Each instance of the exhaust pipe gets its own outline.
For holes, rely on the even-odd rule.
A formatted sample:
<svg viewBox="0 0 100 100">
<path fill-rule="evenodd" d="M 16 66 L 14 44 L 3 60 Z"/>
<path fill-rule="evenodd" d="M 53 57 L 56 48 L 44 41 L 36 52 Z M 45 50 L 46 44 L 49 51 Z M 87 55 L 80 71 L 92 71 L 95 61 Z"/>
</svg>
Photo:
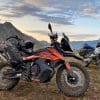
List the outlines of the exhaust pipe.
<svg viewBox="0 0 100 100">
<path fill-rule="evenodd" d="M 21 78 L 22 74 L 20 72 L 16 71 L 15 72 L 11 72 L 5 73 L 3 74 L 3 78 L 10 79 Z"/>
</svg>

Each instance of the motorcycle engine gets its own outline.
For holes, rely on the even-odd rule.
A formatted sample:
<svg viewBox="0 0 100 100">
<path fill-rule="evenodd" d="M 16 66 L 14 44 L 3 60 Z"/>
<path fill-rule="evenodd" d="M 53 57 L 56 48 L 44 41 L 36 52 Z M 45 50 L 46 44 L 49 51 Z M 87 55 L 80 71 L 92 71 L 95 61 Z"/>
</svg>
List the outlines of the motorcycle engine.
<svg viewBox="0 0 100 100">
<path fill-rule="evenodd" d="M 39 66 L 35 64 L 36 65 L 31 66 L 31 74 L 33 80 L 35 78 L 39 75 L 40 71 L 40 67 Z"/>
<path fill-rule="evenodd" d="M 53 76 L 53 72 L 54 72 L 53 68 L 51 68 L 45 60 L 46 59 L 38 59 L 38 61 L 37 59 L 35 63 L 31 68 L 31 75 L 33 80 L 36 79 L 40 80 L 41 83 L 42 81 L 42 83 L 50 81 L 51 77 Z"/>
</svg>

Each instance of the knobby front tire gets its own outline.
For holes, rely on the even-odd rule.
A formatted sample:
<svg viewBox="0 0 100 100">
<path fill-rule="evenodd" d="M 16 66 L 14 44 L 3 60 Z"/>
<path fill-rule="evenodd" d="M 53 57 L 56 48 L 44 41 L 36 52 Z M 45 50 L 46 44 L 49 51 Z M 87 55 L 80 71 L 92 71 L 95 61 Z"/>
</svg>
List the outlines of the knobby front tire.
<svg viewBox="0 0 100 100">
<path fill-rule="evenodd" d="M 68 70 L 64 67 L 66 66 L 61 66 L 57 71 L 56 77 L 56 81 L 57 85 L 61 92 L 67 96 L 80 96 L 84 94 L 87 90 L 89 86 L 90 78 L 89 80 L 89 75 L 85 67 L 84 67 L 79 64 L 74 62 L 70 62 L 71 68 L 71 69 L 76 75 L 74 76 L 77 76 L 77 80 L 75 84 L 75 82 L 70 83 L 72 82 L 68 81 Z"/>
</svg>

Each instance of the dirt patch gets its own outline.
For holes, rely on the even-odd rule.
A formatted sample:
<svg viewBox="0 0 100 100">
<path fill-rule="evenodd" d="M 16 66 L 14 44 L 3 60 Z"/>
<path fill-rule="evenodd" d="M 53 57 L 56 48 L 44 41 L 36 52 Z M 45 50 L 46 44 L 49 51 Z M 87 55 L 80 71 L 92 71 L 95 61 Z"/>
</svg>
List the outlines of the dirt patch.
<svg viewBox="0 0 100 100">
<path fill-rule="evenodd" d="M 100 69 L 95 69 L 95 67 L 94 66 L 90 66 L 90 68 L 87 68 L 89 72 L 91 80 L 89 89 L 88 90 L 84 95 L 85 96 L 75 97 L 77 98 L 73 97 L 67 97 L 65 96 L 61 93 L 60 92 L 57 87 L 55 81 L 55 79 L 53 79 L 50 83 L 46 84 L 38 84 L 34 83 L 34 84 L 22 81 L 20 82 L 19 83 L 13 90 L 9 91 L 4 91 L 6 92 L 2 91 L 0 93 L 0 100 L 100 100 L 100 76 L 99 78 L 100 73 Z"/>
</svg>

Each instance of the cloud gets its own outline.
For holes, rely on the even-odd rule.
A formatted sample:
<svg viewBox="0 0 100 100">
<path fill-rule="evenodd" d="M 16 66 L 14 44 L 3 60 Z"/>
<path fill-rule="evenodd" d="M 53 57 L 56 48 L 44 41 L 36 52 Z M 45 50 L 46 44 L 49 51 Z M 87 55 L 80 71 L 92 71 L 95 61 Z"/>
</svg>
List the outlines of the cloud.
<svg viewBox="0 0 100 100">
<path fill-rule="evenodd" d="M 50 38 L 49 38 L 48 34 L 45 33 L 45 31 L 27 31 L 28 33 L 28 35 L 30 35 L 34 37 L 35 38 L 40 41 L 44 40 L 50 42 Z"/>
<path fill-rule="evenodd" d="M 87 17 L 87 16 L 96 18 L 100 18 L 99 16 L 100 10 L 100 1 L 98 0 L 41 0 L 43 1 L 39 0 L 35 0 L 37 1 L 31 0 L 7 0 L 10 2 L 5 3 L 5 5 L 0 6 L 0 10 L 3 11 L 1 12 L 0 13 L 1 14 L 6 17 L 14 17 L 12 18 L 18 17 L 16 18 L 22 17 L 27 15 L 34 16 L 38 17 L 40 20 L 47 22 L 52 22 L 58 24 L 69 25 L 73 25 L 74 23 L 74 19 L 81 16 L 82 17 Z M 3 12 L 4 11 L 4 14 Z"/>
<path fill-rule="evenodd" d="M 48 31 L 49 32 L 46 31 L 34 30 L 33 31 L 31 30 L 32 31 L 27 30 L 27 32 L 33 34 L 34 33 L 38 33 L 48 35 L 46 34 L 50 32 Z"/>
<path fill-rule="evenodd" d="M 98 18 L 94 16 L 97 15 L 99 15 L 100 13 L 100 1 L 98 0 L 87 0 L 89 1 L 85 3 L 81 6 L 80 7 L 80 11 L 79 12 L 81 17 L 89 17 L 92 18 L 90 17 L 94 18 Z"/>
<path fill-rule="evenodd" d="M 23 3 L 30 4 L 31 4 L 36 7 L 48 7 L 50 5 L 46 2 L 44 1 L 46 0 L 34 0 L 36 1 L 30 0 L 23 0 Z"/>
<path fill-rule="evenodd" d="M 15 0 L 17 1 L 13 1 L 9 3 L 7 4 L 9 5 L 3 6 L 3 11 L 7 12 L 5 13 L 1 13 L 3 16 L 8 17 L 15 17 L 19 18 L 17 17 L 22 17 L 27 15 L 36 16 L 41 20 L 47 22 L 51 22 L 55 23 L 60 24 L 72 25 L 72 19 L 70 13 L 68 14 L 69 13 L 65 13 L 61 11 L 57 8 L 54 6 L 55 7 L 50 7 L 49 3 L 50 4 L 53 6 L 53 4 L 52 4 L 53 2 L 49 2 L 51 3 L 47 2 L 43 3 L 44 2 L 38 2 L 41 0 L 37 0 L 37 2 L 30 0 L 28 1 L 29 0 L 24 0 L 20 2 L 19 1 L 21 0 Z M 48 6 L 43 5 L 45 4 Z M 8 8 L 7 10 L 5 9 Z"/>
<path fill-rule="evenodd" d="M 100 37 L 100 35 L 97 34 L 72 34 L 72 33 L 68 33 L 66 34 L 69 38 L 71 41 L 77 40 L 77 41 L 94 40 L 98 39 Z M 49 36 L 48 36 L 49 31 L 41 31 L 41 30 L 39 31 L 39 30 L 35 30 L 35 31 L 26 31 L 31 34 L 29 34 L 36 38 L 36 39 L 45 40 L 50 42 Z M 62 33 L 59 33 L 58 36 L 59 36 L 59 41 L 61 40 L 62 37 Z M 45 38 L 41 38 L 42 37 L 44 36 Z M 56 32 L 53 32 L 56 33 Z M 95 39 L 94 39 L 95 36 Z M 39 37 L 40 37 L 40 38 Z"/>
<path fill-rule="evenodd" d="M 69 35 L 71 34 L 68 35 L 71 40 L 74 41 L 72 40 L 79 41 L 83 41 L 90 40 L 94 40 L 98 39 L 100 36 L 99 35 L 91 34 L 77 34 L 73 35 L 75 34 Z M 94 38 L 95 36 L 95 39 Z"/>
</svg>

